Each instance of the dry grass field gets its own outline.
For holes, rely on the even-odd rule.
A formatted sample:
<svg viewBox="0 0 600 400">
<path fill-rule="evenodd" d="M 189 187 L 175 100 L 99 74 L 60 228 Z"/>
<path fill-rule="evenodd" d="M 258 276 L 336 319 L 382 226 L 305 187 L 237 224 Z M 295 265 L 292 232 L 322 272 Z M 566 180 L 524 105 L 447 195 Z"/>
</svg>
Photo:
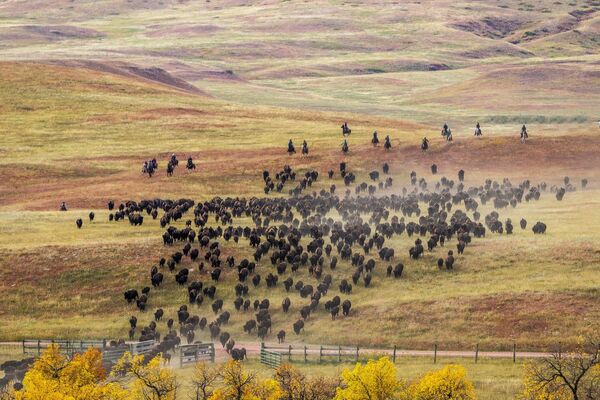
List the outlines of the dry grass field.
<svg viewBox="0 0 600 400">
<path fill-rule="evenodd" d="M 125 338 L 130 315 L 138 312 L 122 300 L 124 289 L 149 285 L 148 272 L 158 259 L 179 249 L 163 247 L 160 225 L 147 217 L 142 228 L 108 220 L 107 202 L 158 198 L 208 200 L 214 197 L 263 196 L 262 170 L 276 171 L 288 164 L 301 173 L 314 168 L 322 174 L 312 189 L 315 193 L 336 183 L 339 194 L 346 190 L 338 174 L 330 182 L 325 173 L 345 160 L 361 182 L 368 180 L 368 172 L 389 163 L 394 186 L 378 195 L 398 194 L 410 186 L 409 173 L 415 171 L 432 185 L 442 176 L 455 179 L 458 169 L 466 170 L 466 186 L 481 186 L 486 179 L 541 182 L 561 186 L 566 175 L 578 189 L 558 202 L 548 188 L 540 200 L 501 211 L 501 219 L 511 218 L 516 227 L 513 236 L 490 234 L 468 247 L 452 272 L 437 270 L 434 262 L 448 250 L 440 247 L 416 262 L 407 260 L 411 240 L 404 235 L 390 241 L 406 268 L 401 280 L 386 278 L 383 262 L 375 271 L 372 288 L 354 287 L 352 316 L 334 321 L 323 309 L 310 316 L 304 333 L 296 337 L 290 330 L 303 301 L 294 293 L 289 316 L 278 308 L 286 294 L 283 287 L 252 289 L 250 298 L 271 298 L 274 330 L 287 329 L 289 341 L 430 349 L 434 342 L 447 349 L 471 349 L 477 343 L 485 350 L 509 350 L 515 342 L 520 350 L 548 350 L 573 346 L 579 338 L 600 332 L 600 138 L 597 122 L 600 105 L 600 4 L 597 0 L 393 1 L 167 1 L 10 1 L 0 2 L 0 320 L 0 342 L 37 337 L 86 338 Z M 519 368 L 492 361 L 486 367 L 468 366 L 482 399 L 505 399 L 516 392 Z M 187 296 L 169 275 L 164 286 L 152 293 L 149 310 L 161 307 L 171 316 Z M 165 176 L 165 162 L 174 151 L 181 161 L 192 155 L 198 168 L 190 173 L 180 166 L 173 177 Z M 258 340 L 241 331 L 250 314 L 233 312 L 228 330 L 239 341 Z M 228 310 L 232 308 L 235 274 L 227 270 L 217 286 Z M 224 244 L 224 254 L 240 259 L 252 255 L 246 241 Z M 387 152 L 369 145 L 373 130 L 392 137 L 393 149 Z M 284 150 L 290 137 L 299 149 L 302 139 L 310 144 L 310 156 L 288 156 Z M 143 160 L 157 157 L 161 169 L 151 180 L 140 172 Z M 342 155 L 340 125 L 345 120 L 351 125 L 350 154 Z M 411 378 L 425 370 L 424 361 L 411 360 L 401 376 Z M 438 134 L 445 120 L 452 126 L 455 141 L 447 144 Z M 532 235 L 531 225 L 542 220 L 549 226 L 546 235 Z M 532 138 L 524 145 L 518 141 L 518 131 L 525 122 Z M 345 262 L 332 274 L 335 282 L 349 275 Z M 431 151 L 422 154 L 418 146 L 423 136 L 431 138 Z M 472 137 L 475 121 L 482 123 L 484 137 Z M 210 304 L 204 304 L 196 313 L 211 319 Z M 209 280 L 207 272 L 192 271 L 190 279 Z M 141 326 L 151 320 L 150 312 L 138 316 Z M 252 224 L 248 217 L 234 220 L 235 226 Z M 530 223 L 525 231 L 517 227 L 522 217 Z M 63 200 L 69 205 L 69 212 L 56 211 Z M 490 204 L 479 208 L 482 216 L 493 210 Z M 431 176 L 430 165 L 438 164 L 439 175 Z M 580 180 L 589 179 L 588 189 L 581 191 Z M 84 228 L 76 229 L 76 218 L 84 218 Z M 90 210 L 97 214 L 93 223 L 86 220 Z M 309 366 L 310 373 L 320 373 L 321 367 Z M 200 340 L 209 340 L 207 332 L 197 334 Z"/>
</svg>

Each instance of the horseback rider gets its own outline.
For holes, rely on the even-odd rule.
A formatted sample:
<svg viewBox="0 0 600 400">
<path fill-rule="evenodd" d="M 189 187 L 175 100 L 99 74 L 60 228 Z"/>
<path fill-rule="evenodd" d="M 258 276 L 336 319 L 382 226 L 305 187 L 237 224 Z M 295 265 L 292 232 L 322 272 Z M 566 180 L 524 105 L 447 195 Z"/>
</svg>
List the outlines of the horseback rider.
<svg viewBox="0 0 600 400">
<path fill-rule="evenodd" d="M 187 163 L 186 167 L 188 170 L 195 169 L 195 165 L 191 156 L 187 159 Z"/>
<path fill-rule="evenodd" d="M 60 206 L 60 211 L 67 211 L 67 207 L 66 202 L 63 201 Z"/>
<path fill-rule="evenodd" d="M 344 122 L 341 127 L 342 128 L 342 132 L 344 136 L 350 135 L 351 131 L 348 127 L 348 126 L 347 122 Z"/>
<path fill-rule="evenodd" d="M 482 132 L 480 127 L 480 123 L 478 122 L 477 122 L 474 134 L 474 136 L 478 137 L 482 136 Z"/>
<path fill-rule="evenodd" d="M 449 127 L 447 123 L 446 122 L 443 126 L 441 133 L 442 136 L 447 137 L 447 136 L 449 133 Z"/>
<path fill-rule="evenodd" d="M 525 125 L 526 124 L 524 124 L 521 129 L 520 137 L 522 142 L 525 142 L 526 139 L 528 139 L 528 134 L 527 129 Z"/>
<path fill-rule="evenodd" d="M 295 148 L 292 139 L 290 139 L 288 143 L 288 151 L 289 155 L 297 153 L 295 151 Z"/>
<path fill-rule="evenodd" d="M 171 158 L 169 162 L 172 166 L 173 168 L 177 166 L 179 161 L 178 160 L 175 153 L 172 153 Z"/>
<path fill-rule="evenodd" d="M 342 151 L 343 153 L 347 153 L 349 151 L 349 147 L 347 141 L 348 140 L 344 140 L 343 144 L 342 145 Z"/>
<path fill-rule="evenodd" d="M 448 141 L 452 141 L 453 139 L 451 129 L 448 129 L 447 133 L 446 134 L 446 140 Z"/>
<path fill-rule="evenodd" d="M 422 151 L 426 151 L 428 149 L 429 141 L 425 136 L 422 141 L 421 147 Z"/>
<path fill-rule="evenodd" d="M 309 150 L 308 149 L 308 145 L 306 141 L 307 140 L 304 140 L 302 146 L 302 154 L 304 155 L 308 155 Z"/>
<path fill-rule="evenodd" d="M 391 143 L 389 135 L 388 134 L 385 138 L 384 145 L 384 149 L 386 150 L 390 150 L 392 146 L 391 147 Z"/>
<path fill-rule="evenodd" d="M 372 143 L 375 147 L 376 146 L 379 144 L 378 134 L 377 131 L 374 131 L 373 134 Z"/>
</svg>

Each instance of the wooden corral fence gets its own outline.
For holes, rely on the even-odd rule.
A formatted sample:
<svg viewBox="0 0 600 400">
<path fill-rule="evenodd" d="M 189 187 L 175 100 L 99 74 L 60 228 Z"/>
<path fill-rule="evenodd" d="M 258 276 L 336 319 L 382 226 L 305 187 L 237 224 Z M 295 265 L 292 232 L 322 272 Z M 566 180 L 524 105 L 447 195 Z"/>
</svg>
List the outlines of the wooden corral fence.
<svg viewBox="0 0 600 400">
<path fill-rule="evenodd" d="M 180 368 L 187 364 L 195 363 L 199 361 L 208 361 L 215 362 L 215 352 L 214 343 L 198 343 L 196 344 L 182 345 L 179 347 L 180 353 Z"/>
<path fill-rule="evenodd" d="M 263 350 L 272 353 L 278 353 L 282 359 L 288 362 L 334 362 L 338 363 L 347 362 L 358 362 L 359 358 L 365 359 L 380 355 L 388 355 L 394 363 L 401 357 L 431 357 L 434 364 L 441 357 L 464 358 L 473 358 L 476 364 L 482 357 L 489 358 L 511 358 L 514 364 L 518 359 L 531 359 L 547 357 L 552 353 L 544 352 L 517 352 L 516 344 L 512 344 L 510 350 L 500 351 L 480 351 L 480 346 L 476 344 L 472 350 L 439 350 L 438 344 L 434 344 L 431 350 L 401 350 L 396 347 L 373 349 L 345 346 L 319 345 L 299 345 L 271 344 L 261 343 L 261 359 L 262 361 Z"/>
<path fill-rule="evenodd" d="M 58 345 L 60 352 L 69 355 L 83 352 L 90 348 L 94 347 L 100 349 L 101 351 L 105 349 L 107 341 L 105 340 L 81 340 L 77 341 L 44 339 L 36 339 L 34 340 L 23 340 L 22 343 L 23 354 L 34 354 L 38 355 L 52 345 Z"/>
<path fill-rule="evenodd" d="M 127 351 L 134 355 L 145 354 L 151 351 L 156 344 L 153 340 L 141 342 L 134 342 L 116 347 L 111 347 L 107 346 L 108 340 L 80 340 L 76 341 L 51 339 L 37 339 L 33 340 L 22 340 L 22 346 L 23 354 L 39 355 L 45 350 L 52 345 L 58 345 L 60 352 L 69 356 L 78 353 L 82 353 L 91 348 L 98 348 L 103 354 L 103 358 L 107 359 L 114 362 L 120 358 Z"/>
<path fill-rule="evenodd" d="M 337 346 L 327 346 L 323 345 L 319 346 L 302 346 L 282 345 L 277 345 L 261 343 L 261 360 L 262 358 L 262 350 L 278 353 L 283 357 L 287 357 L 287 362 L 298 361 L 308 362 L 309 355 L 318 355 L 318 361 L 321 362 L 325 361 L 344 362 L 352 361 L 354 362 L 358 361 L 359 353 L 359 347 Z"/>
</svg>

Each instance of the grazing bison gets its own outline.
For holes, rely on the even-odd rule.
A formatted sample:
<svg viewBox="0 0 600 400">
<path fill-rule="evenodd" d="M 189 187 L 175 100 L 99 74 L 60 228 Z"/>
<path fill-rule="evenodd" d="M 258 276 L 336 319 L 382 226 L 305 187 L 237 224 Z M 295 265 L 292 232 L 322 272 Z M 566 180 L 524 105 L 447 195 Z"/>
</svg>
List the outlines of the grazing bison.
<svg viewBox="0 0 600 400">
<path fill-rule="evenodd" d="M 284 342 L 286 334 L 285 330 L 280 330 L 277 335 L 278 343 L 280 343 L 280 344 Z"/>
<path fill-rule="evenodd" d="M 346 316 L 348 316 L 350 312 L 351 307 L 351 303 L 350 300 L 345 300 L 342 304 L 343 315 Z"/>
<path fill-rule="evenodd" d="M 534 234 L 544 234 L 546 231 L 547 227 L 545 223 L 541 222 L 538 221 L 533 227 L 532 230 Z"/>
<path fill-rule="evenodd" d="M 446 269 L 451 270 L 453 269 L 454 261 L 453 252 L 451 251 L 449 251 L 445 263 Z"/>
<path fill-rule="evenodd" d="M 82 227 L 83 223 L 82 219 L 80 218 L 79 217 L 76 221 L 76 225 L 79 230 Z"/>
<path fill-rule="evenodd" d="M 124 296 L 125 300 L 129 303 L 131 303 L 139 298 L 139 295 L 137 290 L 133 289 L 129 289 L 124 292 Z"/>
<path fill-rule="evenodd" d="M 304 328 L 304 321 L 300 319 L 301 320 L 297 320 L 293 325 L 293 329 L 296 335 L 299 335 L 300 333 Z"/>
<path fill-rule="evenodd" d="M 246 357 L 246 350 L 245 348 L 241 348 L 237 349 L 235 348 L 230 350 L 230 354 L 233 360 L 238 361 L 243 361 Z"/>
<path fill-rule="evenodd" d="M 523 218 L 520 221 L 520 226 L 522 230 L 526 229 L 527 225 L 527 221 Z"/>
</svg>

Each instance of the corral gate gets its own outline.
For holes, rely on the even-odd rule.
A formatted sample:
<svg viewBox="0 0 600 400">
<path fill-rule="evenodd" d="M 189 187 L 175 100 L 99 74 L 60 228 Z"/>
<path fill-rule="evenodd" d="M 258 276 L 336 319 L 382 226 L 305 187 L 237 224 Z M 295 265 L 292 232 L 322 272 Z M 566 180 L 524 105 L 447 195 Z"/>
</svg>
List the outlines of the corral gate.
<svg viewBox="0 0 600 400">
<path fill-rule="evenodd" d="M 131 349 L 131 353 L 132 355 L 136 355 L 145 354 L 151 351 L 155 345 L 156 342 L 153 340 L 149 340 L 147 341 L 131 343 L 130 345 Z"/>
<path fill-rule="evenodd" d="M 263 347 L 260 352 L 260 362 L 273 368 L 276 368 L 280 366 L 282 357 L 281 353 L 276 352 L 267 350 Z"/>
<path fill-rule="evenodd" d="M 180 353 L 180 367 L 187 364 L 194 363 L 201 361 L 208 361 L 215 362 L 215 351 L 213 343 L 198 343 L 196 344 L 182 345 L 179 347 Z"/>
</svg>

